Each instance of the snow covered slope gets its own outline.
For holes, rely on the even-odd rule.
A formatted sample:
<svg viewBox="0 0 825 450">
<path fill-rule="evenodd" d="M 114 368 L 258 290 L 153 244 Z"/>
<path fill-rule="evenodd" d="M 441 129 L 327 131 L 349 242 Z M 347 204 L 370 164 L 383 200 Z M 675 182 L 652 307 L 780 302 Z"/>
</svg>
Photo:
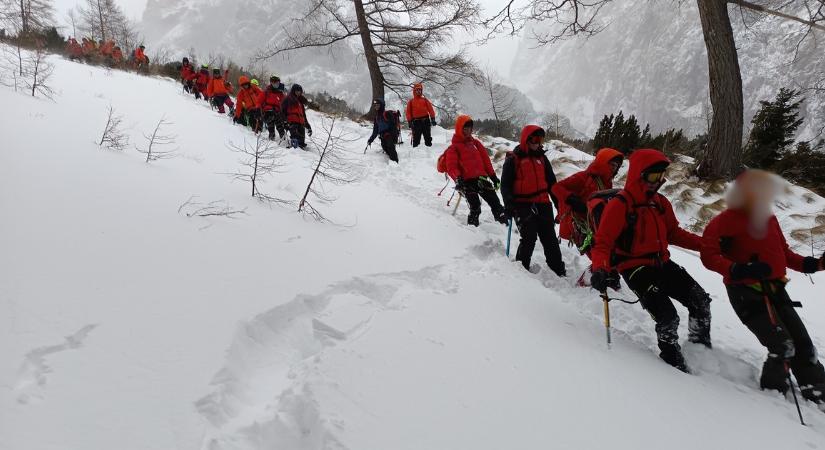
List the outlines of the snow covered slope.
<svg viewBox="0 0 825 450">
<path fill-rule="evenodd" d="M 649 122 L 654 128 L 681 127 L 691 132 L 706 132 L 709 111 L 707 57 L 696 2 L 623 0 L 610 2 L 600 13 L 599 19 L 608 25 L 604 31 L 588 39 L 574 39 L 536 49 L 530 32 L 524 34 L 511 73 L 514 82 L 544 109 L 558 108 L 570 117 L 574 126 L 592 135 L 603 115 L 624 110 L 625 115 L 635 114 L 643 124 Z M 798 58 L 794 59 L 796 47 L 802 34 L 800 27 L 776 18 L 757 19 L 749 13 L 741 14 L 733 4 L 730 8 L 742 73 L 746 122 L 758 110 L 760 100 L 772 100 L 781 87 L 808 87 L 821 77 L 825 67 L 821 36 L 813 36 L 800 46 Z M 800 132 L 807 140 L 825 121 L 825 96 L 807 92 L 808 101 L 803 107 L 803 114 L 816 117 L 816 122 L 809 120 Z"/>
<path fill-rule="evenodd" d="M 694 253 L 679 251 L 673 253 L 713 294 L 715 350 L 685 349 L 696 375 L 684 375 L 657 360 L 652 322 L 638 306 L 613 304 L 614 346 L 606 349 L 598 296 L 572 285 L 587 263 L 565 247 L 571 279 L 559 279 L 548 270 L 530 275 L 504 256 L 505 229 L 484 212 L 479 229 L 465 227 L 466 205 L 455 218 L 436 191 L 444 184 L 433 165 L 451 133 L 436 127 L 433 149 L 400 148 L 400 167 L 374 151 L 361 155 L 368 128 L 348 121 L 341 126 L 363 138 L 352 144 L 350 158 L 366 171 L 358 183 L 327 188 L 339 200 L 322 208 L 338 225 L 313 222 L 288 209 L 263 205 L 249 197 L 249 187 L 224 175 L 238 169 L 237 157 L 224 144 L 253 139 L 251 134 L 186 96 L 174 82 L 55 60 L 55 103 L 0 88 L 0 100 L 9 112 L 0 124 L 4 142 L 0 160 L 0 201 L 7 216 L 0 224 L 0 444 L 2 450 L 455 449 L 550 448 L 569 449 L 824 448 L 825 416 L 807 404 L 803 408 L 810 427 L 799 426 L 791 402 L 754 388 L 764 352 L 734 316 L 724 296 L 720 278 L 703 269 Z M 115 153 L 96 146 L 110 103 L 121 113 L 134 145 L 165 115 L 178 137 L 180 157 L 146 164 L 136 150 Z M 269 179 L 261 190 L 291 199 L 303 190 L 316 154 L 292 151 L 285 158 L 288 170 Z M 820 349 L 825 345 L 825 302 L 805 278 L 796 274 L 789 290 L 806 305 L 801 311 Z M 189 218 L 177 209 L 194 194 L 200 202 L 222 201 L 248 213 L 237 218 Z M 573 149 L 554 148 L 549 153 L 560 173 L 568 173 L 589 157 Z M 309 114 L 320 141 L 322 116 Z M 678 211 L 684 221 L 696 211 Z"/>
</svg>

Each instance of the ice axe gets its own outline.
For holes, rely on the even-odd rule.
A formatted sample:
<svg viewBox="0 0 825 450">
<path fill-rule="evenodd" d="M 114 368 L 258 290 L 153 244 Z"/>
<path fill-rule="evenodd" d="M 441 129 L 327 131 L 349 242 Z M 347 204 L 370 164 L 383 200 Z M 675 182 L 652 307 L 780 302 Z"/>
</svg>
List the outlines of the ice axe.
<svg viewBox="0 0 825 450">
<path fill-rule="evenodd" d="M 604 318 L 604 322 L 606 333 L 606 340 L 608 349 L 610 349 L 612 341 L 611 337 L 611 333 L 610 312 L 609 303 L 610 299 L 607 294 L 607 290 L 600 292 L 603 303 Z"/>
<path fill-rule="evenodd" d="M 508 228 L 506 244 L 506 255 L 509 259 L 510 254 L 511 240 L 512 233 L 513 219 L 509 217 L 508 222 Z"/>
</svg>

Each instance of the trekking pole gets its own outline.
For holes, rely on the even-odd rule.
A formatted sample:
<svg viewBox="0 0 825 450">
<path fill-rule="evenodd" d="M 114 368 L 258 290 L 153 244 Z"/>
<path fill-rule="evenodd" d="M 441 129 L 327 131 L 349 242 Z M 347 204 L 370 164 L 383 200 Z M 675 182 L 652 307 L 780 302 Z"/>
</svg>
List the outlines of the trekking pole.
<svg viewBox="0 0 825 450">
<path fill-rule="evenodd" d="M 371 144 L 367 144 L 367 145 L 364 150 L 364 153 L 362 154 L 366 154 L 367 153 L 367 149 L 371 147 Z"/>
<path fill-rule="evenodd" d="M 459 191 L 459 196 L 454 208 L 452 214 L 454 217 L 456 215 L 458 207 L 459 207 L 462 197 L 463 197 L 461 193 Z"/>
<path fill-rule="evenodd" d="M 770 322 L 776 331 L 779 331 L 779 326 L 775 311 L 768 295 L 768 283 L 764 280 L 760 280 L 763 295 L 763 299 L 767 310 Z M 801 424 L 804 426 L 806 425 L 803 418 L 799 402 L 796 393 L 795 386 L 791 378 L 790 368 L 787 360 L 783 358 L 783 366 L 796 407 Z"/>
<path fill-rule="evenodd" d="M 609 305 L 609 298 L 606 291 L 602 291 L 600 295 L 602 299 L 604 308 L 604 322 L 606 333 L 606 340 L 608 349 L 610 349 L 612 341 L 611 336 L 610 312 Z"/>
<path fill-rule="evenodd" d="M 509 220 L 508 218 L 508 230 L 506 244 L 506 256 L 509 258 L 510 253 L 511 241 L 512 230 L 513 220 L 511 217 Z"/>
</svg>

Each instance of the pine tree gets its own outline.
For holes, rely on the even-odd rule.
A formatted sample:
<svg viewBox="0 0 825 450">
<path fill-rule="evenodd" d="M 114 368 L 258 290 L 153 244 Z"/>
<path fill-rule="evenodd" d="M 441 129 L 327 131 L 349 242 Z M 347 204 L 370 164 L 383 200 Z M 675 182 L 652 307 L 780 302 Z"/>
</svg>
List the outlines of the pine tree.
<svg viewBox="0 0 825 450">
<path fill-rule="evenodd" d="M 767 101 L 760 101 L 761 107 L 752 120 L 753 127 L 744 150 L 745 163 L 751 167 L 766 169 L 771 169 L 780 161 L 793 143 L 796 131 L 803 122 L 803 119 L 799 118 L 799 109 L 805 98 L 799 98 L 801 93 L 797 90 L 782 88 L 773 102 Z"/>
<path fill-rule="evenodd" d="M 596 150 L 610 146 L 610 137 L 612 132 L 614 116 L 612 114 L 608 117 L 606 114 L 600 122 L 599 127 L 593 139 L 593 146 Z"/>
</svg>

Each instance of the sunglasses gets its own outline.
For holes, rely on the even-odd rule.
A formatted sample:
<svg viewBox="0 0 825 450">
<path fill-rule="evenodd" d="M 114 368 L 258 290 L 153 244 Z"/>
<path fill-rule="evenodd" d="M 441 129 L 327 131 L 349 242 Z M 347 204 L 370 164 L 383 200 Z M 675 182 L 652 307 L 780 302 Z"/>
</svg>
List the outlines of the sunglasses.
<svg viewBox="0 0 825 450">
<path fill-rule="evenodd" d="M 663 171 L 661 172 L 649 172 L 643 175 L 644 181 L 650 184 L 656 184 L 660 182 L 665 182 L 665 172 Z"/>
</svg>

